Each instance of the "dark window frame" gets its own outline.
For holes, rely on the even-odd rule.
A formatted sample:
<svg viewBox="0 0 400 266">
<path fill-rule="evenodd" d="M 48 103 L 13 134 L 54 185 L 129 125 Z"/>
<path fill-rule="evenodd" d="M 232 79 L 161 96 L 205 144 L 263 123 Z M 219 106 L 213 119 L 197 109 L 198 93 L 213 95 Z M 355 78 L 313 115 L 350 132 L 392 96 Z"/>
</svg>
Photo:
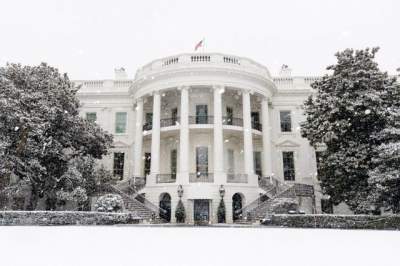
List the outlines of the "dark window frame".
<svg viewBox="0 0 400 266">
<path fill-rule="evenodd" d="M 282 154 L 283 174 L 285 182 L 286 181 L 295 181 L 295 165 L 294 152 L 292 151 L 283 151 Z"/>
<path fill-rule="evenodd" d="M 120 180 L 122 180 L 124 176 L 125 157 L 125 153 L 123 152 L 114 152 L 113 167 L 113 176 L 115 177 L 119 177 Z"/>
<path fill-rule="evenodd" d="M 292 132 L 292 115 L 291 111 L 285 110 L 281 110 L 280 113 L 280 124 L 281 132 Z"/>
</svg>

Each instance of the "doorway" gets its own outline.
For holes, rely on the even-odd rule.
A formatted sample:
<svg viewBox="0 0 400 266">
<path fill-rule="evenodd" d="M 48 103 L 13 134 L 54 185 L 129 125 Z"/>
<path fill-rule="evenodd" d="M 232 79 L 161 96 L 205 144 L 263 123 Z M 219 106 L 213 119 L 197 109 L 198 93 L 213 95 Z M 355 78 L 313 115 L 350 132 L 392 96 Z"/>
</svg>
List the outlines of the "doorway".
<svg viewBox="0 0 400 266">
<path fill-rule="evenodd" d="M 205 199 L 198 199 L 194 200 L 194 220 L 195 224 L 208 224 L 209 222 L 210 207 L 209 206 L 209 200 Z"/>
</svg>

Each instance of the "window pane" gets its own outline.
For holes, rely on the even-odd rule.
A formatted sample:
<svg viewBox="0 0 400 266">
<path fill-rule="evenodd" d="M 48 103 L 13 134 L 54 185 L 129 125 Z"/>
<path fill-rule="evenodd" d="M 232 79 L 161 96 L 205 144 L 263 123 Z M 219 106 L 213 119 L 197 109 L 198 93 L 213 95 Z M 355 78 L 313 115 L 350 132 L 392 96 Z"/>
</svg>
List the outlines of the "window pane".
<svg viewBox="0 0 400 266">
<path fill-rule="evenodd" d="M 291 132 L 292 130 L 291 118 L 291 114 L 290 111 L 281 111 L 280 114 L 281 132 Z"/>
<path fill-rule="evenodd" d="M 90 121 L 88 122 L 93 122 L 93 123 L 97 121 L 97 116 L 96 112 L 90 112 L 86 113 L 86 120 Z"/>
<path fill-rule="evenodd" d="M 116 125 L 115 132 L 118 133 L 124 133 L 126 132 L 126 128 L 127 114 L 126 112 L 117 112 L 116 115 Z"/>
<path fill-rule="evenodd" d="M 114 153 L 114 158 L 113 173 L 115 177 L 119 177 L 119 179 L 122 179 L 124 174 L 124 153 L 119 152 L 115 152 L 117 153 Z"/>
<path fill-rule="evenodd" d="M 254 166 L 254 170 L 255 174 L 259 175 L 257 176 L 262 176 L 262 172 L 261 159 L 261 152 L 257 151 L 256 150 L 253 154 Z"/>
<path fill-rule="evenodd" d="M 197 147 L 196 150 L 196 171 L 198 175 L 207 174 L 208 172 L 208 147 Z"/>
<path fill-rule="evenodd" d="M 295 172 L 294 157 L 294 153 L 292 152 L 284 152 L 282 153 L 283 161 L 283 168 L 284 180 L 290 181 L 294 181 L 295 179 Z"/>
</svg>

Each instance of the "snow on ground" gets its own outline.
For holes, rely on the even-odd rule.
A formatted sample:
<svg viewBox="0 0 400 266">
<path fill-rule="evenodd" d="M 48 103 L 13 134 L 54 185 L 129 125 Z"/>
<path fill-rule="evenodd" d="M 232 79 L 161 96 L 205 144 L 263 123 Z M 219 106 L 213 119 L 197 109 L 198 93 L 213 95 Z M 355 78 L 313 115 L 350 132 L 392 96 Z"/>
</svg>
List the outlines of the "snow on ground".
<svg viewBox="0 0 400 266">
<path fill-rule="evenodd" d="M 173 266 L 188 265 L 216 266 L 229 265 L 305 265 L 309 266 L 352 265 L 374 266 L 379 265 L 399 265 L 398 253 L 400 244 L 400 231 L 366 231 L 314 229 L 249 228 L 220 228 L 212 227 L 190 228 L 131 226 L 85 226 L 41 227 L 22 226 L 18 227 L 0 227 L 0 266 L 73 266 L 104 265 L 121 266 L 130 265 Z"/>
</svg>

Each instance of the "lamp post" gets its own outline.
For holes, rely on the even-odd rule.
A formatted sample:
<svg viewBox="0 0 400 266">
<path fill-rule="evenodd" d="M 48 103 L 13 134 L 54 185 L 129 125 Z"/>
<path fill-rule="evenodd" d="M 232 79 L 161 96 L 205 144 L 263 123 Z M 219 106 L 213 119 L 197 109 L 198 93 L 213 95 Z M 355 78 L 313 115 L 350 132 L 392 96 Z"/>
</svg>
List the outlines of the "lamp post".
<svg viewBox="0 0 400 266">
<path fill-rule="evenodd" d="M 225 194 L 225 189 L 223 185 L 221 185 L 219 189 L 219 192 L 222 199 L 223 199 L 223 198 Z"/>
<path fill-rule="evenodd" d="M 182 196 L 184 191 L 182 185 L 179 185 L 177 190 L 178 196 L 181 200 L 181 198 Z"/>
</svg>

